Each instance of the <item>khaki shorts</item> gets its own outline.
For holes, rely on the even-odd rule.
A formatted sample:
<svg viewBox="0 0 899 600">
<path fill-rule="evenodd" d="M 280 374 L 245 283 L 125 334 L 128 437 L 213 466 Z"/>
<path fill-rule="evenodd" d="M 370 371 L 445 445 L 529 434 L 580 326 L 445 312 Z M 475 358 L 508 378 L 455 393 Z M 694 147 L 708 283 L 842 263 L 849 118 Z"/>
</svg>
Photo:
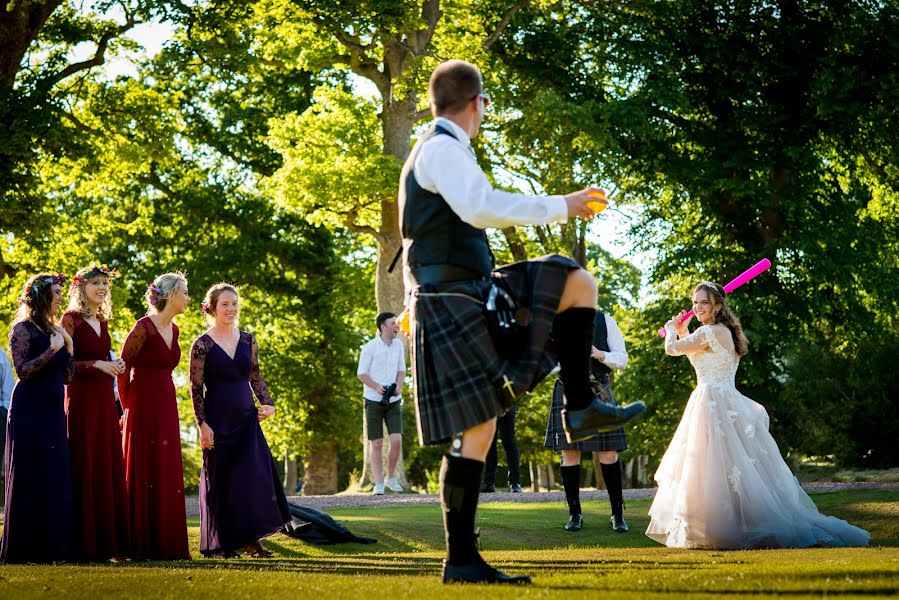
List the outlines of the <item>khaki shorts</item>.
<svg viewBox="0 0 899 600">
<path fill-rule="evenodd" d="M 386 421 L 387 429 L 389 434 L 402 434 L 402 426 L 401 401 L 392 402 L 386 407 L 381 406 L 380 402 L 364 399 L 365 407 L 365 417 L 367 440 L 377 440 L 383 438 L 383 427 L 382 423 Z"/>
</svg>

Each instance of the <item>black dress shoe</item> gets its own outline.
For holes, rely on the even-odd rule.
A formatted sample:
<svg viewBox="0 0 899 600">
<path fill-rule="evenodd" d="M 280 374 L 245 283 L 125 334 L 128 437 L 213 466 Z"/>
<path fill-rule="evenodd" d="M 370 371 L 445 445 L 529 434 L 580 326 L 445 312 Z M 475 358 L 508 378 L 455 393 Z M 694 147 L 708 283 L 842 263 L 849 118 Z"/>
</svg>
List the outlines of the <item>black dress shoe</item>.
<svg viewBox="0 0 899 600">
<path fill-rule="evenodd" d="M 480 489 L 481 494 L 482 493 L 494 493 L 495 491 L 495 485 L 493 484 L 483 483 Z"/>
<path fill-rule="evenodd" d="M 514 483 L 510 485 L 510 492 L 513 493 L 522 493 L 523 491 L 521 485 L 518 483 Z"/>
<path fill-rule="evenodd" d="M 509 584 L 530 584 L 531 580 L 529 576 L 522 575 L 510 576 L 492 567 L 483 561 L 462 565 L 451 565 L 444 559 L 443 566 L 443 583 L 486 583 Z"/>
<path fill-rule="evenodd" d="M 620 427 L 641 414 L 646 410 L 646 405 L 642 402 L 636 402 L 623 407 L 614 406 L 604 403 L 597 397 L 586 408 L 576 411 L 562 410 L 562 420 L 567 439 L 569 443 L 585 440 L 599 433 L 613 430 Z"/>
<path fill-rule="evenodd" d="M 629 531 L 629 527 L 623 518 L 623 516 L 615 515 L 613 514 L 610 519 L 611 526 L 614 532 L 625 533 Z"/>
<path fill-rule="evenodd" d="M 581 514 L 576 514 L 574 515 L 570 515 L 569 519 L 565 526 L 565 530 L 570 531 L 578 531 L 582 529 L 583 523 L 583 518 Z"/>
</svg>

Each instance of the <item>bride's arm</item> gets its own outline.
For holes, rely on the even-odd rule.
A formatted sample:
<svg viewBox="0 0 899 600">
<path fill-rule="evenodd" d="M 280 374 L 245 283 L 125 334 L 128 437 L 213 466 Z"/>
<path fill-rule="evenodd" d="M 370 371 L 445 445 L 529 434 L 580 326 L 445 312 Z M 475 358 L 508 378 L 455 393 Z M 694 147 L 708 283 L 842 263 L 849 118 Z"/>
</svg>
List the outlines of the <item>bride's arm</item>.
<svg viewBox="0 0 899 600">
<path fill-rule="evenodd" d="M 666 325 L 665 350 L 666 354 L 673 356 L 696 353 L 705 350 L 709 345 L 708 337 L 709 333 L 707 326 L 700 327 L 695 331 L 682 339 L 678 340 L 676 327 L 671 320 Z"/>
</svg>

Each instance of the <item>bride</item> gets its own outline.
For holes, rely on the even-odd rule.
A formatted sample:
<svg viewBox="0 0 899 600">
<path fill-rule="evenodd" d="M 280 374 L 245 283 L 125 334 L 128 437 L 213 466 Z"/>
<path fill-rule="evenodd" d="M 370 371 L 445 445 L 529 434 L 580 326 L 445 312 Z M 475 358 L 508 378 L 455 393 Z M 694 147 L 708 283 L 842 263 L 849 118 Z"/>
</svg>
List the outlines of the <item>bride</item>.
<svg viewBox="0 0 899 600">
<path fill-rule="evenodd" d="M 658 491 L 649 512 L 651 519 L 645 535 L 669 547 L 732 549 L 825 546 L 859 546 L 868 544 L 869 533 L 837 518 L 821 515 L 783 460 L 776 444 L 768 431 L 769 417 L 764 407 L 739 393 L 733 383 L 741 355 L 746 354 L 748 342 L 737 318 L 726 306 L 723 288 L 716 283 L 702 282 L 695 289 L 692 297 L 694 313 L 702 325 L 688 335 L 688 321 L 681 323 L 682 313 L 666 323 L 665 351 L 672 356 L 687 355 L 697 374 L 697 385 L 690 397 L 679 425 L 655 475 Z"/>
</svg>

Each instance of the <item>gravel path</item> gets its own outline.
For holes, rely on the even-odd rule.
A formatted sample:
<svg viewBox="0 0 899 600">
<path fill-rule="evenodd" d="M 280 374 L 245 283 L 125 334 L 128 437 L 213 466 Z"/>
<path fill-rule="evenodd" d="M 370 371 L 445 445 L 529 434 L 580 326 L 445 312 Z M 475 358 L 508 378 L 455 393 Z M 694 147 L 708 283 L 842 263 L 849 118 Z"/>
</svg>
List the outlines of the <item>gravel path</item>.
<svg viewBox="0 0 899 600">
<path fill-rule="evenodd" d="M 380 496 L 373 496 L 369 494 L 342 494 L 327 496 L 289 496 L 289 500 L 306 507 L 322 510 L 335 508 L 388 507 L 419 505 L 439 505 L 439 497 L 434 494 L 391 494 Z M 520 503 L 564 503 L 564 492 L 559 491 L 535 493 L 529 492 L 512 494 L 507 492 L 499 492 L 480 495 L 480 504 L 509 502 Z M 899 483 L 878 483 L 858 482 L 856 483 L 816 483 L 804 484 L 803 488 L 810 493 L 826 492 L 850 489 L 889 489 L 899 491 Z M 655 494 L 655 488 L 624 490 L 624 499 L 652 499 Z M 606 490 L 582 490 L 580 495 L 582 500 L 604 500 L 609 497 Z M 187 497 L 187 506 L 188 516 L 199 516 L 198 497 Z"/>
</svg>

